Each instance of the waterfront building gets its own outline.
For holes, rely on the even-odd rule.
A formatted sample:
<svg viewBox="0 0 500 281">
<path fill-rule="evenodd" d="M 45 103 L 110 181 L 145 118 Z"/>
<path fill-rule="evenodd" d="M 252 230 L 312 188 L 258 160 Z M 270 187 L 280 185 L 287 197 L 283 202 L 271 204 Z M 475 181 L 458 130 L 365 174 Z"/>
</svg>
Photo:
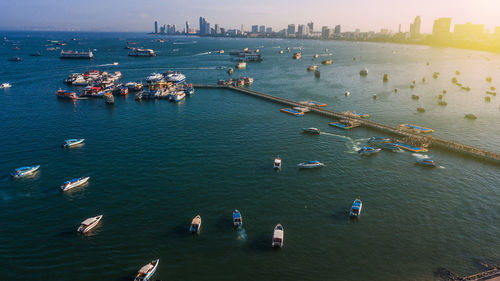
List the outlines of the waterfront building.
<svg viewBox="0 0 500 281">
<path fill-rule="evenodd" d="M 185 33 L 188 34 L 190 33 L 190 25 L 188 21 L 186 21 L 185 26 L 186 24 L 185 29 Z"/>
<path fill-rule="evenodd" d="M 436 37 L 437 38 L 448 38 L 450 34 L 451 22 L 452 18 L 439 18 L 434 21 L 433 30 L 432 35 Z"/>
<path fill-rule="evenodd" d="M 420 16 L 416 16 L 418 17 L 415 17 L 414 22 L 410 24 L 410 36 L 413 40 L 413 38 L 418 38 L 420 35 L 421 24 L 421 20 Z"/>
<path fill-rule="evenodd" d="M 266 33 L 272 33 L 273 32 L 272 27 L 267 27 L 266 29 Z"/>
<path fill-rule="evenodd" d="M 259 28 L 259 33 L 265 33 L 265 26 L 263 25 L 262 24 Z"/>
<path fill-rule="evenodd" d="M 252 25 L 251 30 L 252 33 L 258 33 L 258 25 Z"/>
<path fill-rule="evenodd" d="M 314 31 L 314 24 L 313 22 L 309 22 L 307 25 L 309 33 L 312 34 Z"/>
<path fill-rule="evenodd" d="M 218 24 L 215 24 L 214 27 L 214 33 L 216 34 L 220 34 L 221 32 L 220 28 Z"/>
<path fill-rule="evenodd" d="M 454 29 L 454 34 L 455 38 L 465 40 L 476 40 L 483 36 L 484 34 L 484 25 L 482 24 L 473 24 L 469 22 L 465 24 L 455 24 Z"/>
<path fill-rule="evenodd" d="M 334 35 L 336 36 L 340 36 L 341 34 L 341 25 L 336 25 L 334 29 Z"/>
<path fill-rule="evenodd" d="M 154 23 L 154 33 L 157 34 L 158 32 L 158 23 L 156 20 Z"/>
<path fill-rule="evenodd" d="M 201 17 L 199 19 L 199 24 L 200 30 L 199 34 L 202 35 L 209 35 L 210 33 L 210 23 L 207 22 L 205 18 Z"/>
<path fill-rule="evenodd" d="M 295 33 L 295 24 L 289 24 L 287 30 L 287 35 L 290 36 L 295 35 L 296 31 Z"/>
<path fill-rule="evenodd" d="M 225 36 L 226 32 L 225 28 L 220 28 L 220 32 L 223 36 L 224 34 Z"/>
<path fill-rule="evenodd" d="M 331 33 L 331 29 L 327 26 L 323 26 L 322 29 L 321 33 L 321 37 L 325 39 L 330 38 Z"/>
<path fill-rule="evenodd" d="M 305 25 L 301 24 L 297 26 L 299 27 L 298 28 L 297 35 L 303 37 L 307 35 L 306 29 Z"/>
</svg>

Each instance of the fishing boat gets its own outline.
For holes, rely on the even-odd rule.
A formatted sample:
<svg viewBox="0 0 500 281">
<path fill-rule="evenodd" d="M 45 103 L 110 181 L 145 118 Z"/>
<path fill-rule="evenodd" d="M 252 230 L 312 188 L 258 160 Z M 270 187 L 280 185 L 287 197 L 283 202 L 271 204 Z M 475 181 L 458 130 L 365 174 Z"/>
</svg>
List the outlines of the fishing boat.
<svg viewBox="0 0 500 281">
<path fill-rule="evenodd" d="M 282 160 L 279 156 L 274 159 L 274 163 L 273 168 L 276 170 L 281 170 L 282 162 Z"/>
<path fill-rule="evenodd" d="M 82 185 L 88 182 L 89 178 L 90 177 L 82 177 L 78 178 L 75 178 L 67 181 L 63 183 L 60 187 L 61 191 L 66 191 L 71 189 Z"/>
<path fill-rule="evenodd" d="M 128 56 L 143 57 L 155 57 L 156 55 L 156 54 L 152 49 L 148 49 L 132 48 L 130 52 L 129 51 Z"/>
<path fill-rule="evenodd" d="M 238 227 L 242 225 L 242 218 L 241 214 L 238 210 L 234 210 L 233 213 L 233 223 L 234 227 Z"/>
<path fill-rule="evenodd" d="M 189 232 L 194 233 L 198 233 L 200 232 L 201 224 L 201 219 L 200 215 L 197 215 L 192 221 L 190 227 Z"/>
<path fill-rule="evenodd" d="M 148 281 L 154 274 L 159 264 L 159 259 L 155 259 L 157 260 L 154 260 L 149 263 L 141 268 L 135 278 L 134 281 Z"/>
<path fill-rule="evenodd" d="M 366 155 L 366 156 L 375 154 L 381 151 L 381 149 L 379 148 L 375 148 L 367 146 L 365 147 L 363 147 L 357 151 L 361 155 Z"/>
<path fill-rule="evenodd" d="M 176 84 L 184 82 L 186 80 L 186 76 L 184 74 L 176 72 L 177 73 L 172 73 L 165 75 L 166 79 L 168 82 L 172 82 Z"/>
<path fill-rule="evenodd" d="M 323 59 L 322 64 L 327 65 L 333 64 L 333 60 L 329 59 L 328 60 L 324 60 Z"/>
<path fill-rule="evenodd" d="M 396 144 L 388 142 L 383 142 L 385 143 L 377 143 L 376 146 L 380 148 L 385 150 L 394 152 L 398 152 L 402 151 Z"/>
<path fill-rule="evenodd" d="M 84 139 L 67 139 L 62 143 L 62 147 L 65 148 L 69 148 L 73 146 L 75 146 L 84 142 L 86 140 Z"/>
<path fill-rule="evenodd" d="M 297 166 L 302 169 L 320 168 L 325 166 L 324 165 L 324 164 L 317 160 L 313 160 L 315 161 L 311 161 L 300 163 Z"/>
<path fill-rule="evenodd" d="M 319 55 L 318 54 L 314 54 L 313 57 L 315 59 L 319 57 Z"/>
<path fill-rule="evenodd" d="M 368 69 L 367 68 L 363 68 L 360 72 L 359 74 L 362 76 L 364 76 L 368 75 Z"/>
<path fill-rule="evenodd" d="M 171 94 L 169 98 L 170 102 L 177 102 L 175 103 L 182 101 L 185 97 L 186 95 L 184 91 L 178 91 L 176 93 L 172 94 Z"/>
<path fill-rule="evenodd" d="M 84 52 L 86 51 L 80 51 L 66 50 L 68 51 L 61 50 L 60 57 L 62 59 L 93 59 L 94 57 L 92 51 Z"/>
<path fill-rule="evenodd" d="M 321 132 L 320 129 L 316 128 L 303 128 L 303 133 L 306 133 L 316 135 L 320 135 Z"/>
<path fill-rule="evenodd" d="M 110 92 L 106 92 L 105 94 L 104 92 L 104 97 L 105 103 L 110 105 L 114 105 L 114 103 L 115 103 L 113 94 Z"/>
<path fill-rule="evenodd" d="M 164 79 L 164 76 L 162 74 L 156 73 L 152 73 L 151 75 L 146 78 L 146 82 L 151 83 L 155 83 L 159 82 Z"/>
<path fill-rule="evenodd" d="M 15 169 L 13 173 L 11 173 L 11 177 L 16 178 L 18 178 L 30 175 L 36 172 L 40 167 L 40 165 L 37 165 L 33 166 L 26 166 Z"/>
<path fill-rule="evenodd" d="M 477 119 L 477 116 L 473 114 L 467 114 L 466 113 L 465 118 L 473 120 Z"/>
<path fill-rule="evenodd" d="M 84 234 L 88 232 L 92 229 L 99 223 L 103 216 L 104 215 L 97 215 L 99 216 L 89 218 L 83 221 L 79 227 L 78 226 L 77 232 Z"/>
<path fill-rule="evenodd" d="M 311 71 L 309 72 L 315 71 L 319 68 L 318 67 L 317 65 L 312 65 L 307 67 L 307 71 Z"/>
<path fill-rule="evenodd" d="M 355 199 L 351 207 L 350 213 L 350 217 L 359 217 L 362 209 L 362 202 L 359 197 Z"/>
<path fill-rule="evenodd" d="M 284 230 L 282 225 L 281 224 L 277 224 L 274 229 L 273 236 L 272 245 L 273 249 L 277 247 L 282 248 L 284 244 Z"/>
<path fill-rule="evenodd" d="M 417 158 L 416 160 L 416 164 L 419 165 L 427 167 L 434 167 L 436 166 L 435 161 L 429 158 Z"/>
<path fill-rule="evenodd" d="M 77 100 L 78 98 L 77 94 L 74 92 L 62 90 L 61 89 L 56 92 L 56 97 L 62 99 L 66 99 Z"/>
<path fill-rule="evenodd" d="M 0 89 L 6 89 L 11 87 L 11 84 L 7 83 L 3 83 L 0 85 Z"/>
<path fill-rule="evenodd" d="M 246 62 L 239 62 L 236 64 L 236 68 L 241 69 L 246 68 L 247 65 Z"/>
<path fill-rule="evenodd" d="M 293 59 L 297 59 L 297 60 L 302 58 L 302 56 L 300 52 L 297 52 L 293 54 Z"/>
</svg>

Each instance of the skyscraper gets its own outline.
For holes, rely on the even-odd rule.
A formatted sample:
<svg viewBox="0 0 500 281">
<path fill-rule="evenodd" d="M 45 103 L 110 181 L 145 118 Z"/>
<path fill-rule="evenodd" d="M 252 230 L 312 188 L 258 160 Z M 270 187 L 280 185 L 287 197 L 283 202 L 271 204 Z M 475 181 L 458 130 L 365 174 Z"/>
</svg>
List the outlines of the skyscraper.
<svg viewBox="0 0 500 281">
<path fill-rule="evenodd" d="M 251 30 L 252 33 L 258 33 L 258 25 L 252 25 Z"/>
<path fill-rule="evenodd" d="M 334 29 L 334 35 L 338 36 L 339 35 L 341 34 L 341 25 L 336 25 Z"/>
<path fill-rule="evenodd" d="M 287 30 L 287 34 L 288 36 L 295 35 L 295 24 L 289 24 Z"/>
<path fill-rule="evenodd" d="M 410 24 L 410 36 L 411 38 L 415 38 L 419 37 L 420 33 L 421 25 L 421 20 L 420 16 L 417 16 L 412 24 Z"/>
<path fill-rule="evenodd" d="M 433 35 L 438 37 L 447 36 L 450 34 L 451 20 L 453 19 L 449 18 L 439 18 L 434 21 L 432 36 Z"/>
<path fill-rule="evenodd" d="M 215 24 L 214 27 L 215 34 L 220 34 L 221 32 L 220 28 L 218 24 Z"/>
<path fill-rule="evenodd" d="M 323 26 L 322 29 L 322 38 L 329 38 L 330 28 L 329 30 L 328 26 Z"/>
<path fill-rule="evenodd" d="M 266 29 L 266 33 L 272 33 L 273 32 L 272 27 L 267 27 Z"/>
<path fill-rule="evenodd" d="M 314 29 L 314 24 L 313 22 L 309 22 L 307 25 L 309 30 L 309 33 L 313 33 Z"/>
<path fill-rule="evenodd" d="M 305 36 L 307 34 L 305 25 L 301 24 L 297 26 L 299 27 L 298 28 L 297 35 L 300 36 Z"/>
<path fill-rule="evenodd" d="M 158 23 L 156 20 L 154 23 L 154 33 L 157 34 L 158 32 Z"/>
<path fill-rule="evenodd" d="M 259 26 L 259 33 L 265 33 L 265 27 L 266 26 L 263 25 Z"/>
<path fill-rule="evenodd" d="M 186 25 L 185 29 L 186 28 L 185 32 L 187 35 L 190 31 L 190 26 L 188 21 L 186 21 Z"/>
<path fill-rule="evenodd" d="M 210 25 L 206 20 L 205 18 L 201 17 L 199 19 L 200 32 L 198 33 L 201 35 L 206 35 L 210 34 Z"/>
</svg>

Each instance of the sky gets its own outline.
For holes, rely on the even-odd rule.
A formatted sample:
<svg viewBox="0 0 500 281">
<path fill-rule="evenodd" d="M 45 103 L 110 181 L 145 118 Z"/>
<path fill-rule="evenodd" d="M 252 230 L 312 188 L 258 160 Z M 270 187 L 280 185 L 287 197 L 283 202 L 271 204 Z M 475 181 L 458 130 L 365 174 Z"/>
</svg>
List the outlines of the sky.
<svg viewBox="0 0 500 281">
<path fill-rule="evenodd" d="M 250 30 L 252 24 L 265 25 L 279 31 L 291 23 L 302 24 L 312 21 L 315 25 L 315 31 L 321 30 L 321 26 L 333 26 L 340 24 L 343 31 L 354 31 L 357 27 L 362 31 L 379 31 L 382 27 L 397 31 L 400 23 L 403 31 L 408 31 L 410 22 L 418 15 L 422 18 L 422 32 L 431 33 L 434 19 L 442 17 L 452 17 L 452 24 L 469 22 L 485 24 L 486 28 L 493 32 L 495 26 L 500 26 L 500 0 L 328 0 L 253 0 L 249 1 L 227 0 L 95 0 L 0 0 L 0 30 L 70 30 L 93 31 L 129 31 L 152 32 L 155 19 L 161 24 L 174 24 L 183 28 L 187 19 L 193 27 L 198 28 L 198 18 L 203 15 L 211 25 L 216 23 L 227 29 L 239 28 L 243 24 L 245 30 Z"/>
</svg>

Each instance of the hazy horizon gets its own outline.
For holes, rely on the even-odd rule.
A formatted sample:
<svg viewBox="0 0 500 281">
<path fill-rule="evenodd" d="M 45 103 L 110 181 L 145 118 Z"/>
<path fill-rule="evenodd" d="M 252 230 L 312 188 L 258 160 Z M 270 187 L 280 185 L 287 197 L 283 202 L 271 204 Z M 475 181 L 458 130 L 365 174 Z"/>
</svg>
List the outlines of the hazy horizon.
<svg viewBox="0 0 500 281">
<path fill-rule="evenodd" d="M 289 1 L 279 0 L 271 2 L 260 0 L 251 2 L 222 0 L 215 3 L 198 0 L 186 1 L 174 0 L 166 2 L 158 0 L 140 1 L 103 1 L 89 0 L 83 3 L 87 9 L 83 9 L 81 1 L 72 0 L 64 1 L 48 0 L 41 2 L 33 0 L 21 0 L 0 2 L 0 29 L 5 30 L 111 31 L 152 32 L 154 20 L 161 24 L 176 24 L 181 30 L 185 25 L 185 21 L 189 21 L 192 27 L 198 28 L 198 20 L 201 15 L 209 22 L 230 29 L 238 29 L 243 25 L 245 30 L 249 31 L 252 25 L 264 25 L 276 31 L 285 28 L 289 23 L 302 24 L 313 21 L 317 32 L 323 26 L 342 25 L 342 31 L 353 31 L 358 28 L 362 31 L 378 31 L 383 27 L 397 32 L 400 23 L 403 31 L 408 31 L 410 23 L 417 15 L 422 18 L 422 33 L 431 33 L 434 20 L 441 17 L 452 17 L 452 25 L 469 22 L 483 24 L 491 33 L 500 23 L 500 1 L 496 0 L 447 0 L 435 1 L 427 0 L 413 1 L 381 0 L 376 1 L 362 0 L 351 2 L 335 0 L 316 0 L 314 4 L 301 1 Z"/>
</svg>

